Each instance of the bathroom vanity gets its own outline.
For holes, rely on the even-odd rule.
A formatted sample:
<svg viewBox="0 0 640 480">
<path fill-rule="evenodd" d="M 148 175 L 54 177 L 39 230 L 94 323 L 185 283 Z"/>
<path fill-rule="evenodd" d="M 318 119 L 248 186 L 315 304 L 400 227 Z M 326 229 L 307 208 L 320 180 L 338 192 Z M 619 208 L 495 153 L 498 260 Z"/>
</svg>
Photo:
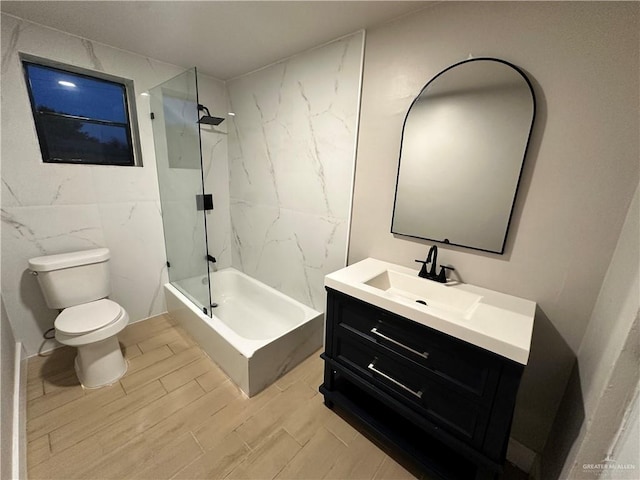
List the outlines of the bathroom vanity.
<svg viewBox="0 0 640 480">
<path fill-rule="evenodd" d="M 411 269 L 369 258 L 324 277 L 327 296 L 324 384 L 319 388 L 329 409 L 336 406 L 363 424 L 374 434 L 396 447 L 423 468 L 431 478 L 456 479 L 493 478 L 502 471 L 519 382 L 528 357 L 536 303 L 466 284 L 452 283 L 443 285 L 420 277 Z"/>
</svg>

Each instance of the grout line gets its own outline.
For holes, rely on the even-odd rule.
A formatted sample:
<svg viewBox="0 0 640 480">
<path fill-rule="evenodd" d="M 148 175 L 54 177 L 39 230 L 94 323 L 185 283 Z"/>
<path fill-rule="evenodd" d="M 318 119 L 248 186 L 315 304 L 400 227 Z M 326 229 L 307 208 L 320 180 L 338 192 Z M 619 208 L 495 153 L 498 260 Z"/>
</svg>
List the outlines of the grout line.
<svg viewBox="0 0 640 480">
<path fill-rule="evenodd" d="M 310 439 L 305 442 L 304 444 L 299 441 L 292 433 L 288 431 L 286 427 L 282 427 L 282 425 L 280 428 L 285 431 L 288 435 L 292 437 L 301 448 L 305 446 L 309 441 Z"/>
<path fill-rule="evenodd" d="M 194 431 L 189 431 L 189 433 L 192 437 L 200 449 L 203 455 L 205 452 L 205 450 L 193 432 Z"/>
<path fill-rule="evenodd" d="M 175 479 L 180 473 L 194 463 L 200 460 L 205 454 L 206 453 L 202 453 L 202 454 L 181 468 L 175 473 L 171 476 L 169 480 Z"/>
<path fill-rule="evenodd" d="M 389 458 L 387 454 L 385 453 L 382 454 L 384 455 L 382 460 L 378 466 L 372 477 L 372 479 L 375 479 L 380 471 L 381 471 L 387 460 Z"/>
<path fill-rule="evenodd" d="M 190 362 L 178 368 L 159 377 L 158 376 L 158 380 L 162 383 L 164 388 L 164 384 L 162 380 L 169 376 L 174 374 L 187 367 L 193 364 L 202 360 L 202 358 L 195 358 Z M 208 393 L 197 380 L 198 377 L 192 377 L 188 381 L 177 387 L 174 390 L 182 386 L 191 381 L 195 381 L 200 387 L 204 393 Z"/>
<path fill-rule="evenodd" d="M 280 474 L 291 462 L 295 456 L 296 455 L 284 465 L 281 468 L 273 477 L 273 479 L 277 479 Z"/>
<path fill-rule="evenodd" d="M 204 389 L 204 388 L 199 378 L 203 376 L 204 374 L 193 379 L 200 385 L 200 387 Z M 216 390 L 218 387 L 216 386 L 215 388 L 210 391 L 212 391 Z"/>
<path fill-rule="evenodd" d="M 49 460 L 53 455 L 51 447 L 50 437 L 48 433 L 46 435 L 47 439 L 48 453 L 49 453 L 48 458 L 42 459 L 36 463 L 31 463 L 27 465 L 27 470 L 33 469 L 35 467 Z M 29 446 L 32 444 L 33 440 L 27 439 L 27 443 L 25 452 L 28 457 L 29 450 L 33 448 Z M 37 437 L 40 438 L 42 437 Z"/>
<path fill-rule="evenodd" d="M 349 445 L 337 435 L 332 431 L 324 425 L 321 425 L 321 429 L 322 428 L 328 432 L 328 433 L 334 437 L 341 443 L 345 445 L 345 447 L 349 448 Z"/>
<path fill-rule="evenodd" d="M 162 382 L 161 383 L 160 379 L 157 379 L 153 381 L 157 381 L 160 385 L 166 394 L 161 397 L 158 398 L 162 398 L 164 396 L 169 394 L 170 393 L 166 388 Z M 151 383 L 153 382 L 148 382 Z"/>
<path fill-rule="evenodd" d="M 255 450 L 251 448 L 251 447 L 242 437 L 238 432 L 235 431 L 238 429 L 234 430 L 234 431 L 238 437 L 242 439 L 244 445 L 248 448 L 249 452 L 250 453 L 251 453 Z M 259 442 L 256 447 L 257 448 L 260 444 Z"/>
</svg>

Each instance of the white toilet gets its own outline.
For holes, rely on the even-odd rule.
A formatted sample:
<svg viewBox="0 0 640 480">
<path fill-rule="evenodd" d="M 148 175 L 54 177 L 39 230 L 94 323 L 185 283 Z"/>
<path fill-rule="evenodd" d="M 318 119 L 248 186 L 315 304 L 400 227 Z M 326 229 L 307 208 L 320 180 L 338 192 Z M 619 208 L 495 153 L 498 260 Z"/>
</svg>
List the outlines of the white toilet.
<svg viewBox="0 0 640 480">
<path fill-rule="evenodd" d="M 128 323 L 128 314 L 119 304 L 106 298 L 110 293 L 108 261 L 111 256 L 107 247 L 89 250 L 37 257 L 29 260 L 29 268 L 36 276 L 48 307 L 52 309 L 63 309 L 54 321 L 55 337 L 61 344 L 77 347 L 77 355 L 75 361 L 75 370 L 82 385 L 87 388 L 96 388 L 112 384 L 119 380 L 127 370 L 127 364 L 123 356 L 116 336 Z"/>
</svg>

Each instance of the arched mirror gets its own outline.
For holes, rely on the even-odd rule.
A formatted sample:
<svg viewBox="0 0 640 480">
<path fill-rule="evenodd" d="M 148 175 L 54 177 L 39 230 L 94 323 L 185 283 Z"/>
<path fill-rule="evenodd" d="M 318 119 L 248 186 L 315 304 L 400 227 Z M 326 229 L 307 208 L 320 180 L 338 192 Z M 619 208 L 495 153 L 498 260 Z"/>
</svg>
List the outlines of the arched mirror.
<svg viewBox="0 0 640 480">
<path fill-rule="evenodd" d="M 404 122 L 391 232 L 397 234 L 503 254 L 510 220 L 535 113 L 535 100 L 531 84 L 522 71 L 508 62 L 490 58 L 478 58 L 464 61 L 445 69 L 427 83 L 410 107 Z"/>
</svg>

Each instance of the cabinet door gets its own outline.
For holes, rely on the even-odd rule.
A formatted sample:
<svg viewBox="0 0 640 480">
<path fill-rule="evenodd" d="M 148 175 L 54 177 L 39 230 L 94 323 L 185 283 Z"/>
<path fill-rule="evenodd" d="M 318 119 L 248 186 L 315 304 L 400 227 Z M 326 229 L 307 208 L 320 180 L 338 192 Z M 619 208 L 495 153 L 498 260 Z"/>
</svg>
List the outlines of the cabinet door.
<svg viewBox="0 0 640 480">
<path fill-rule="evenodd" d="M 486 406 L 490 405 L 497 383 L 501 366 L 500 361 L 490 353 L 425 326 L 349 297 L 331 292 L 330 294 L 334 299 L 334 315 L 333 328 L 343 328 L 361 335 L 364 340 L 378 345 L 382 345 L 428 370 L 428 374 L 465 396 Z"/>
<path fill-rule="evenodd" d="M 395 397 L 436 424 L 453 434 L 476 446 L 481 445 L 488 418 L 488 409 L 469 401 L 457 393 L 432 380 L 424 373 L 424 369 L 385 349 L 362 341 L 353 335 L 348 333 L 336 335 L 335 344 L 337 353 L 336 360 L 359 375 L 367 379 L 378 388 Z"/>
</svg>

